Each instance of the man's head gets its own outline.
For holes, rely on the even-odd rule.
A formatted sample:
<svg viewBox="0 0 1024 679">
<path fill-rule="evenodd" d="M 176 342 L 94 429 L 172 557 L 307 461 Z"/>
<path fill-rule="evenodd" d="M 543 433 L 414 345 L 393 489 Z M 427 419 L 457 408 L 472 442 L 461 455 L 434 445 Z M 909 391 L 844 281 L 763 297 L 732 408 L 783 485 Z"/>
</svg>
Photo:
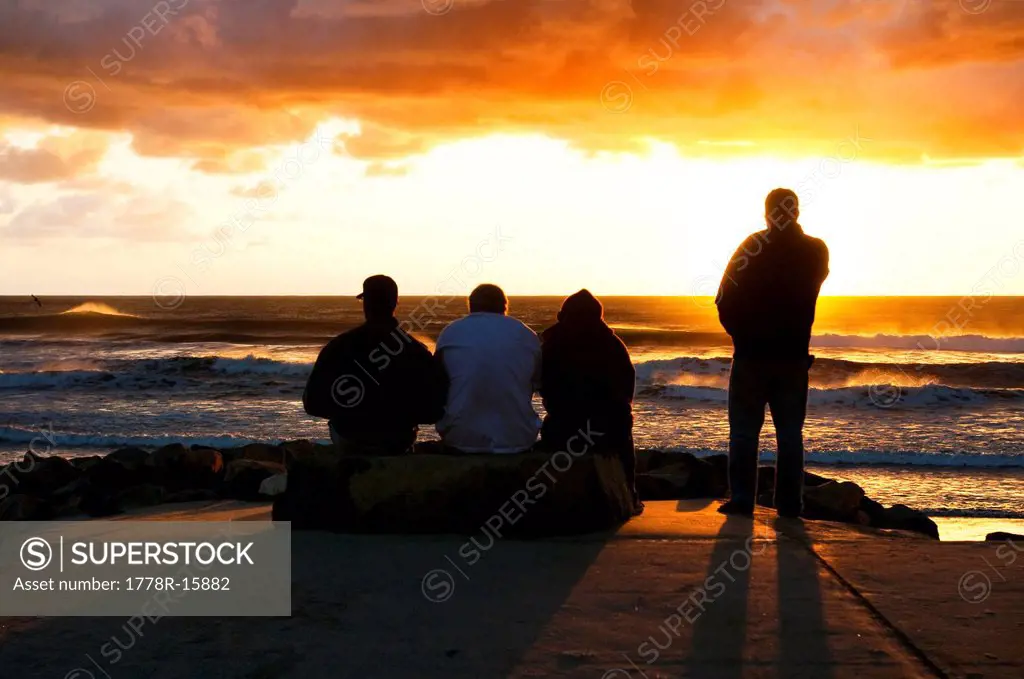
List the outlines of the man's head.
<svg viewBox="0 0 1024 679">
<path fill-rule="evenodd" d="M 474 289 L 469 296 L 469 309 L 471 313 L 484 312 L 503 314 L 507 313 L 508 304 L 506 296 L 502 289 L 496 285 L 492 284 L 481 284 Z"/>
<path fill-rule="evenodd" d="M 374 275 L 364 280 L 361 294 L 356 297 L 363 301 L 364 314 L 367 320 L 380 320 L 392 318 L 398 302 L 398 288 L 394 280 L 385 275 Z"/>
<path fill-rule="evenodd" d="M 765 202 L 765 216 L 766 224 L 769 230 L 782 230 L 793 224 L 797 223 L 799 216 L 799 202 L 795 192 L 785 188 L 778 188 L 771 191 L 767 196 Z"/>
</svg>

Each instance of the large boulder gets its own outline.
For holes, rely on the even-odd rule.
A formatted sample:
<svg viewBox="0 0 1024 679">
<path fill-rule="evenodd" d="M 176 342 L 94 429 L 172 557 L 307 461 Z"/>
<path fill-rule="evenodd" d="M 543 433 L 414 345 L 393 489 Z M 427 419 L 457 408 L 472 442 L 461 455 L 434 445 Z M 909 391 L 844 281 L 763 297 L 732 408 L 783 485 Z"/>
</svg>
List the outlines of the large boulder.
<svg viewBox="0 0 1024 679">
<path fill-rule="evenodd" d="M 250 460 L 282 464 L 286 464 L 286 454 L 285 449 L 280 446 L 262 443 L 254 443 L 234 448 L 223 449 L 222 454 L 225 462 L 231 462 L 237 460 Z"/>
<path fill-rule="evenodd" d="M 870 526 L 878 528 L 903 530 L 921 533 L 935 539 L 939 539 L 938 525 L 925 514 L 901 504 L 886 508 L 878 502 L 865 497 L 861 503 L 860 510 L 870 518 Z"/>
<path fill-rule="evenodd" d="M 218 500 L 220 497 L 216 491 L 208 489 L 191 489 L 168 493 L 162 501 L 166 504 L 200 502 L 209 502 Z"/>
<path fill-rule="evenodd" d="M 48 503 L 33 496 L 18 493 L 0 501 L 0 521 L 39 521 L 51 519 L 52 515 Z"/>
<path fill-rule="evenodd" d="M 116 450 L 108 454 L 104 459 L 110 461 L 118 463 L 125 468 L 131 470 L 136 470 L 146 465 L 150 457 L 150 453 L 144 449 L 134 446 Z"/>
<path fill-rule="evenodd" d="M 273 476 L 266 479 L 261 483 L 259 490 L 260 497 L 276 497 L 285 493 L 287 489 L 287 485 L 288 475 L 285 473 Z"/>
<path fill-rule="evenodd" d="M 1006 532 L 994 532 L 986 535 L 985 540 L 989 542 L 1007 542 L 1015 543 L 1019 541 L 1024 545 L 1024 535 L 1017 534 Z"/>
<path fill-rule="evenodd" d="M 92 456 L 82 456 L 71 458 L 70 461 L 73 466 L 80 471 L 87 471 L 94 466 L 102 462 L 104 458 L 103 456 L 94 455 Z"/>
<path fill-rule="evenodd" d="M 300 459 L 305 459 L 316 456 L 326 454 L 335 454 L 335 450 L 333 445 L 320 445 L 308 440 L 303 439 L 283 442 L 280 446 L 284 454 L 284 464 L 287 466 Z"/>
<path fill-rule="evenodd" d="M 262 499 L 260 493 L 261 484 L 268 478 L 285 473 L 285 465 L 271 462 L 243 459 L 238 459 L 227 464 L 221 493 L 225 497 L 248 501 L 254 501 Z"/>
<path fill-rule="evenodd" d="M 659 451 L 645 451 L 645 455 L 638 459 L 638 472 L 636 476 L 636 484 L 641 500 L 664 500 L 703 497 L 721 497 L 727 489 L 717 477 L 715 466 L 689 453 L 667 453 Z"/>
<path fill-rule="evenodd" d="M 9 494 L 20 494 L 31 495 L 43 498 L 48 496 L 56 490 L 65 486 L 79 477 L 82 473 L 66 459 L 58 456 L 41 456 L 28 452 L 20 463 L 9 465 L 5 471 L 5 478 L 0 479 L 0 483 L 7 488 Z"/>
<path fill-rule="evenodd" d="M 855 483 L 830 481 L 817 485 L 804 485 L 804 514 L 807 518 L 851 522 L 857 522 L 862 500 L 866 497 L 863 489 Z"/>
<path fill-rule="evenodd" d="M 774 496 L 776 466 L 772 465 L 762 465 L 758 467 L 758 493 Z M 805 489 L 832 482 L 832 480 L 805 470 L 804 475 L 804 485 Z"/>
<path fill-rule="evenodd" d="M 162 504 L 166 501 L 167 493 L 164 487 L 153 484 L 147 484 L 127 489 L 118 494 L 116 501 L 119 508 L 123 510 L 126 509 L 148 507 L 154 506 Z"/>
<path fill-rule="evenodd" d="M 171 444 L 155 451 L 146 459 L 146 466 L 152 470 L 154 482 L 170 490 L 203 489 L 213 489 L 219 486 L 224 472 L 224 461 L 220 452 L 212 448 L 199 447 L 187 448 L 180 444 Z"/>
<path fill-rule="evenodd" d="M 513 455 L 424 455 L 389 457 L 356 457 L 338 456 L 297 460 L 288 472 L 287 490 L 274 501 L 273 519 L 292 522 L 293 529 L 318 529 L 365 533 L 434 533 L 472 535 L 485 531 L 498 537 L 531 537 L 588 533 L 610 528 L 632 517 L 635 508 L 621 465 L 615 456 L 590 455 L 574 458 L 565 453 L 529 453 Z"/>
</svg>

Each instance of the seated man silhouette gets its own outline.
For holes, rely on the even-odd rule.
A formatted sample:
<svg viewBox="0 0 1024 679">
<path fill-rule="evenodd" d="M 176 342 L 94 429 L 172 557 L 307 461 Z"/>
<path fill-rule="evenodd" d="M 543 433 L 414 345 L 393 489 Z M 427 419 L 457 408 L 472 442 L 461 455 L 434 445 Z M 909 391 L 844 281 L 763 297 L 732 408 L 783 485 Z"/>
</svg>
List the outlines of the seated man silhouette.
<svg viewBox="0 0 1024 679">
<path fill-rule="evenodd" d="M 542 333 L 542 385 L 540 390 L 547 413 L 542 425 L 541 440 L 545 449 L 572 453 L 609 451 L 618 454 L 635 499 L 635 457 L 632 430 L 633 423 L 632 406 L 635 384 L 635 370 L 626 347 L 603 319 L 603 308 L 599 300 L 585 289 L 566 298 L 557 316 L 557 323 Z"/>
<path fill-rule="evenodd" d="M 521 322 L 507 315 L 507 299 L 500 287 L 483 283 L 469 295 L 469 315 L 453 322 L 442 331 L 437 341 L 436 354 L 441 359 L 450 383 L 445 414 L 436 427 L 446 448 L 465 453 L 517 453 L 531 449 L 536 442 L 540 421 L 532 406 L 532 396 L 538 382 L 540 365 L 540 343 L 536 334 Z"/>
<path fill-rule="evenodd" d="M 328 419 L 331 437 L 339 453 L 351 455 L 395 455 L 409 453 L 416 439 L 418 424 L 435 423 L 443 413 L 446 379 L 442 368 L 426 347 L 403 330 L 394 315 L 398 300 L 398 290 L 395 281 L 385 275 L 375 275 L 366 279 L 358 299 L 362 300 L 365 323 L 334 338 L 322 349 L 310 374 L 303 396 L 304 411 L 313 416 Z"/>
<path fill-rule="evenodd" d="M 829 273 L 829 253 L 824 241 L 806 235 L 798 222 L 799 206 L 796 194 L 789 189 L 774 189 L 765 200 L 766 229 L 749 236 L 734 253 L 726 269 L 716 300 L 720 321 L 734 342 L 734 353 L 728 392 L 730 499 L 719 511 L 751 516 L 757 497 L 758 446 L 766 405 L 770 408 L 776 432 L 778 451 L 775 479 L 774 504 L 780 516 L 795 517 L 802 513 L 804 464 L 802 431 L 806 412 L 810 364 L 809 346 L 819 289 Z"/>
</svg>

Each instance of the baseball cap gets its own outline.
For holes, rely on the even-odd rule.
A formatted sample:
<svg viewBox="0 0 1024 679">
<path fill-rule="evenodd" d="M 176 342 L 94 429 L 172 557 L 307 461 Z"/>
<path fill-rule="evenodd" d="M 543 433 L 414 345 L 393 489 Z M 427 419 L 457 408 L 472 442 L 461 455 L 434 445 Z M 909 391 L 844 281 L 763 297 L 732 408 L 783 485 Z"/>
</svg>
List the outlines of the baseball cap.
<svg viewBox="0 0 1024 679">
<path fill-rule="evenodd" d="M 361 300 L 367 298 L 373 301 L 397 303 L 398 295 L 398 288 L 396 282 L 388 276 L 384 275 L 373 275 L 364 280 L 361 293 L 356 298 Z"/>
</svg>

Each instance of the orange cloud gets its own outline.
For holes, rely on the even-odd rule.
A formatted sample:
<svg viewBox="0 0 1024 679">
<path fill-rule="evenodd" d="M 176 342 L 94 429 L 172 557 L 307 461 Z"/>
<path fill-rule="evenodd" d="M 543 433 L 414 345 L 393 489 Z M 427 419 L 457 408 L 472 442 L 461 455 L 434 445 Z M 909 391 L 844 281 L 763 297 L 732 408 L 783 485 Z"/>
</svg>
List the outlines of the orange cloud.
<svg viewBox="0 0 1024 679">
<path fill-rule="evenodd" d="M 254 166 L 244 149 L 305 139 L 319 119 L 335 116 L 363 121 L 364 134 L 345 143 L 350 154 L 378 161 L 419 153 L 442 141 L 500 132 L 545 132 L 587 149 L 627 150 L 647 136 L 694 148 L 701 142 L 755 141 L 754 151 L 781 153 L 826 153 L 858 129 L 876 141 L 867 154 L 892 159 L 918 159 L 923 154 L 950 156 L 1019 156 L 1024 145 L 1022 73 L 1024 4 L 994 0 L 876 3 L 846 0 L 825 3 L 758 0 L 405 0 L 334 2 L 326 0 L 162 0 L 150 6 L 95 0 L 26 0 L 0 8 L 0 114 L 82 127 L 130 131 L 140 154 L 191 157 L 204 172 L 243 172 Z M 702 152 L 751 152 L 714 143 Z"/>
<path fill-rule="evenodd" d="M 58 181 L 72 178 L 92 171 L 106 152 L 106 142 L 91 135 L 74 134 L 65 136 L 51 136 L 43 138 L 35 147 L 23 148 L 0 140 L 0 180 L 27 184 Z"/>
</svg>

